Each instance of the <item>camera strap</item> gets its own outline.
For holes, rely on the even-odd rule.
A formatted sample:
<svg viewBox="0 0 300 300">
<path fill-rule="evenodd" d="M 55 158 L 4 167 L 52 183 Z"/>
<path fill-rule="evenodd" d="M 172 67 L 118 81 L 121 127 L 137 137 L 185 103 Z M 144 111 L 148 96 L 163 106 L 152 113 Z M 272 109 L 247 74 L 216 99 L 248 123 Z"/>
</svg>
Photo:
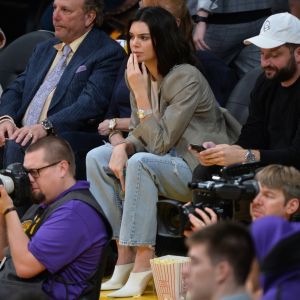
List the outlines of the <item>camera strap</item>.
<svg viewBox="0 0 300 300">
<path fill-rule="evenodd" d="M 39 206 L 36 210 L 36 212 L 31 223 L 27 229 L 25 231 L 26 235 L 31 239 L 31 238 L 37 230 L 41 224 L 41 218 L 45 210 L 45 207 Z"/>
</svg>

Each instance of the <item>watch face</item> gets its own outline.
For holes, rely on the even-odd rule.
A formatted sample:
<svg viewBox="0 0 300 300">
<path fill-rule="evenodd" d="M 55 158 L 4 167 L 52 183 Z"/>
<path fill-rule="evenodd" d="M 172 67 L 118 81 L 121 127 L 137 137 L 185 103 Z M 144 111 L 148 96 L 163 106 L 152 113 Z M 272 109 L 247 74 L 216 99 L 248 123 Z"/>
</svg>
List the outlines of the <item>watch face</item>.
<svg viewBox="0 0 300 300">
<path fill-rule="evenodd" d="M 246 155 L 246 162 L 255 162 L 256 160 L 256 158 L 254 154 L 250 151 L 248 151 Z"/>
<path fill-rule="evenodd" d="M 109 129 L 112 130 L 116 127 L 116 119 L 111 119 L 109 122 Z"/>
<path fill-rule="evenodd" d="M 47 130 L 51 128 L 52 126 L 50 122 L 49 124 L 49 122 L 44 120 L 42 124 L 45 129 Z"/>
<path fill-rule="evenodd" d="M 52 123 L 48 120 L 47 119 L 43 121 L 42 120 L 41 124 L 45 130 L 46 130 L 48 135 L 54 133 L 54 131 Z"/>
<path fill-rule="evenodd" d="M 137 113 L 139 119 L 143 119 L 145 117 L 145 113 L 144 110 L 140 109 L 139 109 Z"/>
</svg>

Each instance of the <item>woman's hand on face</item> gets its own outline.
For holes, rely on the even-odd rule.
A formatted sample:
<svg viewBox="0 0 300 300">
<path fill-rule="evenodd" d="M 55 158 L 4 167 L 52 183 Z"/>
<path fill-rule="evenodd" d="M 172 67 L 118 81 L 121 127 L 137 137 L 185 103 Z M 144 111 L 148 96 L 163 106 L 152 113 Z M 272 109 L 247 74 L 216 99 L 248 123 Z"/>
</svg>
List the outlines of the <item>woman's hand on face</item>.
<svg viewBox="0 0 300 300">
<path fill-rule="evenodd" d="M 147 94 L 148 76 L 146 67 L 144 63 L 141 64 L 141 69 L 140 67 L 137 58 L 136 54 L 131 53 L 128 60 L 127 65 L 127 77 L 130 87 L 133 91 L 137 99 L 137 95 L 143 95 L 144 92 L 147 96 Z"/>
<path fill-rule="evenodd" d="M 123 191 L 125 191 L 125 182 L 124 171 L 128 158 L 128 156 L 126 150 L 126 143 L 116 145 L 113 149 L 111 158 L 109 162 L 109 167 L 120 181 L 121 185 Z"/>
</svg>

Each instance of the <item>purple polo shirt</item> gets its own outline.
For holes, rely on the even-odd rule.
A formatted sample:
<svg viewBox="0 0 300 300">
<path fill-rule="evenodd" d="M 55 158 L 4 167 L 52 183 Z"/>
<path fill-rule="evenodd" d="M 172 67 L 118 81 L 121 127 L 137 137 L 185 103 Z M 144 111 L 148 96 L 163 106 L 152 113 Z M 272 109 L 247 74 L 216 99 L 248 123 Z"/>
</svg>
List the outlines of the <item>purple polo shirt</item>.
<svg viewBox="0 0 300 300">
<path fill-rule="evenodd" d="M 55 210 L 38 230 L 29 243 L 28 248 L 37 260 L 42 263 L 51 274 L 58 272 L 59 275 L 67 282 L 76 282 L 76 285 L 68 285 L 69 299 L 77 299 L 81 292 L 87 285 L 83 282 L 96 270 L 101 252 L 107 241 L 108 237 L 104 223 L 97 212 L 92 207 L 81 201 L 75 199 L 69 201 Z M 64 284 L 53 282 L 50 277 L 44 284 L 42 289 L 53 299 L 66 299 L 66 290 Z M 89 183 L 85 181 L 78 181 L 75 185 L 58 196 L 55 201 L 56 201 L 72 190 L 85 189 L 89 189 Z"/>
</svg>

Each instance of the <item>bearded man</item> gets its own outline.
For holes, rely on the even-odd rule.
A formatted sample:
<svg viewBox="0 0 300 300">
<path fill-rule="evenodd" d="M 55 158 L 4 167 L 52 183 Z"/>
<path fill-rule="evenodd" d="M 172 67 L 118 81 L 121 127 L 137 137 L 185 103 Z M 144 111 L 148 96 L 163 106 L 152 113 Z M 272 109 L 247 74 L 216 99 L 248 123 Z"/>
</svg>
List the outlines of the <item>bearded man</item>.
<svg viewBox="0 0 300 300">
<path fill-rule="evenodd" d="M 265 72 L 257 79 L 256 84 L 251 94 L 251 102 L 249 108 L 249 118 L 243 127 L 238 141 L 233 145 L 220 144 L 215 146 L 211 143 L 203 143 L 204 147 L 208 149 L 197 154 L 201 165 L 215 167 L 207 168 L 215 171 L 218 166 L 227 166 L 236 163 L 260 161 L 261 165 L 278 164 L 293 166 L 300 169 L 300 58 L 300 20 L 289 13 L 282 13 L 273 15 L 266 19 L 261 29 L 260 34 L 244 41 L 245 44 L 253 44 L 261 48 L 261 66 Z"/>
</svg>

